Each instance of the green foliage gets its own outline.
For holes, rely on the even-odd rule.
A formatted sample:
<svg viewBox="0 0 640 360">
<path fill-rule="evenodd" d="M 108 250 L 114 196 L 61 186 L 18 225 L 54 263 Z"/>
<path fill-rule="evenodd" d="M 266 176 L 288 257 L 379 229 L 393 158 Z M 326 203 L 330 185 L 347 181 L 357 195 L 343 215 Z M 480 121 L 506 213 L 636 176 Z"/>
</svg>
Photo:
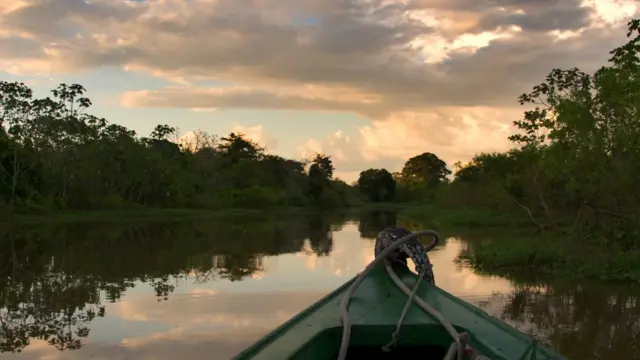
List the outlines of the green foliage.
<svg viewBox="0 0 640 360">
<path fill-rule="evenodd" d="M 457 261 L 468 264 L 477 271 L 496 275 L 525 274 L 535 273 L 537 277 L 560 276 L 564 278 L 582 278 L 631 282 L 640 282 L 640 251 L 636 250 L 628 251 L 616 246 L 604 249 L 593 243 L 584 243 L 579 247 L 572 241 L 563 241 L 555 237 L 515 238 L 502 236 L 483 242 L 473 242 L 468 249 L 461 254 Z"/>
<path fill-rule="evenodd" d="M 403 178 L 410 180 L 417 183 L 425 183 L 430 187 L 434 187 L 443 182 L 451 172 L 447 167 L 445 162 L 432 153 L 426 152 L 411 158 L 405 163 L 401 173 Z"/>
<path fill-rule="evenodd" d="M 385 169 L 369 169 L 360 173 L 359 178 L 357 182 L 360 192 L 370 200 L 374 202 L 382 202 L 394 200 L 396 188 L 396 182 L 391 173 L 390 173 Z"/>
<path fill-rule="evenodd" d="M 220 208 L 264 208 L 278 206 L 305 206 L 340 207 L 360 203 L 357 190 L 332 180 L 334 168 L 330 157 L 317 153 L 307 172 L 304 163 L 269 154 L 262 148 L 241 134 L 232 133 L 222 139 L 199 130 L 181 139 L 177 128 L 158 124 L 148 137 L 138 137 L 134 131 L 86 113 L 91 105 L 82 86 L 62 84 L 52 91 L 53 96 L 42 99 L 35 98 L 31 89 L 18 82 L 0 82 L 0 203 L 4 206 L 3 212 L 42 213 L 65 209 L 122 209 L 134 206 Z"/>
<path fill-rule="evenodd" d="M 405 163 L 401 172 L 393 174 L 393 178 L 396 182 L 395 200 L 402 202 L 419 203 L 431 202 L 435 199 L 437 190 L 448 183 L 447 176 L 452 173 L 447 167 L 445 162 L 433 153 L 426 152 L 411 158 Z"/>
<path fill-rule="evenodd" d="M 335 168 L 330 157 L 317 153 L 310 163 L 308 174 L 307 193 L 313 203 L 321 207 L 332 207 L 341 206 L 349 196 L 344 191 L 344 184 L 337 185 L 342 187 L 342 193 L 336 193 L 335 188 L 336 183 L 332 179 Z"/>
</svg>

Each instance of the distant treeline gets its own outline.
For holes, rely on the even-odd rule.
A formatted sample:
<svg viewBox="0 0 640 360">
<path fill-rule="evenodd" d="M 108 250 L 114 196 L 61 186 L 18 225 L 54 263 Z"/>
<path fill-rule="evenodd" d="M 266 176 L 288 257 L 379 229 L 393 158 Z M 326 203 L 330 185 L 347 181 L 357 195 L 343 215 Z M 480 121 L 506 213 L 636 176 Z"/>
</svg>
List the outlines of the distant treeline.
<svg viewBox="0 0 640 360">
<path fill-rule="evenodd" d="M 23 84 L 15 82 L 0 82 L 0 196 L 0 209 L 29 213 L 62 209 L 114 209 L 136 205 L 159 207 L 240 208 L 260 208 L 272 206 L 306 206 L 339 207 L 357 204 L 362 200 L 359 192 L 342 181 L 333 179 L 334 167 L 330 158 L 320 154 L 306 161 L 296 161 L 269 154 L 257 144 L 236 133 L 221 138 L 198 130 L 180 141 L 176 128 L 159 124 L 148 137 L 139 137 L 134 131 L 89 114 L 90 100 L 84 96 L 85 90 L 81 85 L 59 85 L 48 98 L 34 98 L 32 90 Z"/>
</svg>

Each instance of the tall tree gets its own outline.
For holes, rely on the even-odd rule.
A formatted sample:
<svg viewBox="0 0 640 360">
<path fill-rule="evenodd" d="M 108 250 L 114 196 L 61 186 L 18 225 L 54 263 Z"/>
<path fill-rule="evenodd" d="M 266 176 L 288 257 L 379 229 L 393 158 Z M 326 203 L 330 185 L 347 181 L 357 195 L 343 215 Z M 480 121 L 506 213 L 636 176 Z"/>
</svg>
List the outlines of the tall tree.
<svg viewBox="0 0 640 360">
<path fill-rule="evenodd" d="M 415 182 L 425 183 L 431 186 L 435 186 L 444 181 L 451 172 L 447 167 L 446 163 L 434 154 L 426 151 L 425 153 L 412 157 L 405 163 L 401 173 L 404 178 L 409 179 Z"/>
<path fill-rule="evenodd" d="M 322 154 L 316 154 L 316 156 L 312 159 L 308 174 L 309 178 L 309 193 L 312 199 L 319 200 L 323 194 L 326 188 L 330 187 L 332 176 L 333 178 L 334 167 L 330 157 Z"/>
<path fill-rule="evenodd" d="M 369 169 L 360 173 L 357 183 L 360 191 L 364 195 L 370 200 L 376 202 L 389 201 L 394 199 L 396 188 L 396 182 L 393 177 L 392 174 L 385 169 Z"/>
</svg>

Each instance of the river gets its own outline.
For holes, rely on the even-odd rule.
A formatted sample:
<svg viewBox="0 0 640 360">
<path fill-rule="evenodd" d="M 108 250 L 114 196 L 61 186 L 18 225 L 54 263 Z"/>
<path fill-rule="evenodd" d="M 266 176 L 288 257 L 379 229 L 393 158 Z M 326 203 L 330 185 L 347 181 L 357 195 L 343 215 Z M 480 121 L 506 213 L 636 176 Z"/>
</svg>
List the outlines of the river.
<svg viewBox="0 0 640 360">
<path fill-rule="evenodd" d="M 375 212 L 257 216 L 223 216 L 208 220 L 172 222 L 46 225 L 0 229 L 0 356 L 4 359 L 105 359 L 227 359 L 359 272 L 373 257 L 374 236 L 381 228 L 397 224 L 397 213 Z M 446 241 L 430 253 L 437 285 L 549 344 L 570 359 L 597 359 L 638 358 L 640 353 L 640 307 L 637 301 L 640 291 L 631 287 L 586 283 L 532 284 L 505 278 L 479 275 L 452 262 L 469 241 L 479 241 L 484 235 L 466 231 L 446 230 Z"/>
</svg>

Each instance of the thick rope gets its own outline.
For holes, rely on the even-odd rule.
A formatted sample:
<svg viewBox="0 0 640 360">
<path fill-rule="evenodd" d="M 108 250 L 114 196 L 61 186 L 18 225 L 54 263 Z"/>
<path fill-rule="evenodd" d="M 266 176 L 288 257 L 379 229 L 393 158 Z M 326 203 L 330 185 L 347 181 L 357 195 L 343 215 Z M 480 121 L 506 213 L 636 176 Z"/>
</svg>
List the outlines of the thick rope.
<svg viewBox="0 0 640 360">
<path fill-rule="evenodd" d="M 432 266 L 429 260 L 428 253 L 437 242 L 434 242 L 426 247 L 420 243 L 419 239 L 415 238 L 405 243 L 395 252 L 386 257 L 386 261 L 400 262 L 406 265 L 407 258 L 411 259 L 415 266 L 415 271 L 428 282 L 435 285 L 435 281 Z M 378 257 L 382 251 L 392 243 L 405 236 L 412 233 L 406 229 L 398 227 L 388 227 L 381 231 L 376 239 L 375 248 L 375 256 Z"/>
<path fill-rule="evenodd" d="M 451 335 L 454 340 L 449 349 L 444 359 L 445 360 L 453 360 L 457 354 L 457 360 L 464 360 L 464 354 L 469 353 L 474 354 L 471 360 L 489 360 L 491 359 L 478 354 L 467 344 L 468 340 L 468 334 L 464 333 L 458 333 L 450 322 L 444 318 L 444 316 L 419 297 L 411 296 L 413 291 L 407 287 L 395 273 L 389 263 L 386 263 L 386 269 L 388 274 L 394 283 L 406 294 L 424 311 L 439 321 L 445 329 Z"/>
<path fill-rule="evenodd" d="M 449 348 L 444 360 L 453 360 L 456 355 L 458 360 L 463 360 L 466 353 L 473 354 L 473 360 L 491 360 L 478 354 L 471 347 L 467 345 L 468 337 L 466 333 L 459 334 L 448 320 L 445 319 L 443 315 L 433 308 L 420 298 L 415 296 L 419 287 L 420 282 L 424 275 L 422 272 L 413 289 L 409 289 L 398 277 L 393 270 L 389 262 L 386 260 L 385 265 L 387 272 L 396 285 L 409 297 L 392 337 L 392 341 L 382 349 L 388 351 L 396 342 L 397 336 L 412 303 L 414 302 L 424 311 L 438 320 L 452 337 L 454 341 Z M 425 230 L 409 234 L 388 245 L 373 261 L 368 264 L 351 285 L 343 297 L 341 303 L 341 312 L 343 327 L 343 332 L 339 354 L 337 360 L 344 360 L 348 351 L 351 329 L 351 324 L 349 316 L 348 307 L 349 303 L 357 288 L 364 280 L 370 271 L 381 261 L 385 260 L 388 255 L 401 248 L 402 245 L 423 235 L 431 235 L 433 239 L 430 245 L 426 247 L 427 251 L 433 249 L 439 240 L 439 234 L 431 230 Z M 423 273 L 427 270 L 423 268 Z"/>
<path fill-rule="evenodd" d="M 337 360 L 345 360 L 349 344 L 351 332 L 351 322 L 349 317 L 348 306 L 350 301 L 359 285 L 363 282 L 366 277 L 378 263 L 382 261 L 389 255 L 398 249 L 404 244 L 423 235 L 430 235 L 434 238 L 428 248 L 433 248 L 439 240 L 439 234 L 432 230 L 422 230 L 424 231 L 415 232 L 405 236 L 392 243 L 387 247 L 372 261 L 364 269 L 353 282 L 343 297 L 341 303 L 341 314 L 343 326 L 343 332 L 341 341 L 341 345 Z M 460 341 L 456 338 L 456 342 Z"/>
<path fill-rule="evenodd" d="M 420 276 L 416 282 L 409 298 L 404 307 L 403 311 L 397 324 L 395 330 L 392 334 L 392 340 L 386 345 L 382 349 L 386 352 L 390 352 L 392 347 L 396 345 L 397 341 L 397 337 L 406 318 L 408 311 L 413 303 L 413 299 L 417 292 L 419 286 L 424 276 L 424 271 Z M 388 270 L 390 267 L 390 262 L 385 260 L 385 265 Z"/>
<path fill-rule="evenodd" d="M 457 360 L 462 360 L 464 357 L 464 351 L 465 349 L 460 342 L 460 335 L 449 321 L 445 319 L 443 315 L 432 307 L 419 297 L 415 297 L 415 293 L 410 290 L 394 272 L 390 264 L 386 263 L 386 269 L 388 274 L 399 289 L 409 296 L 410 301 L 414 301 L 420 308 L 440 322 L 445 329 L 451 336 L 454 340 L 444 360 L 452 360 L 457 353 Z M 414 291 L 418 289 L 415 287 Z"/>
</svg>

